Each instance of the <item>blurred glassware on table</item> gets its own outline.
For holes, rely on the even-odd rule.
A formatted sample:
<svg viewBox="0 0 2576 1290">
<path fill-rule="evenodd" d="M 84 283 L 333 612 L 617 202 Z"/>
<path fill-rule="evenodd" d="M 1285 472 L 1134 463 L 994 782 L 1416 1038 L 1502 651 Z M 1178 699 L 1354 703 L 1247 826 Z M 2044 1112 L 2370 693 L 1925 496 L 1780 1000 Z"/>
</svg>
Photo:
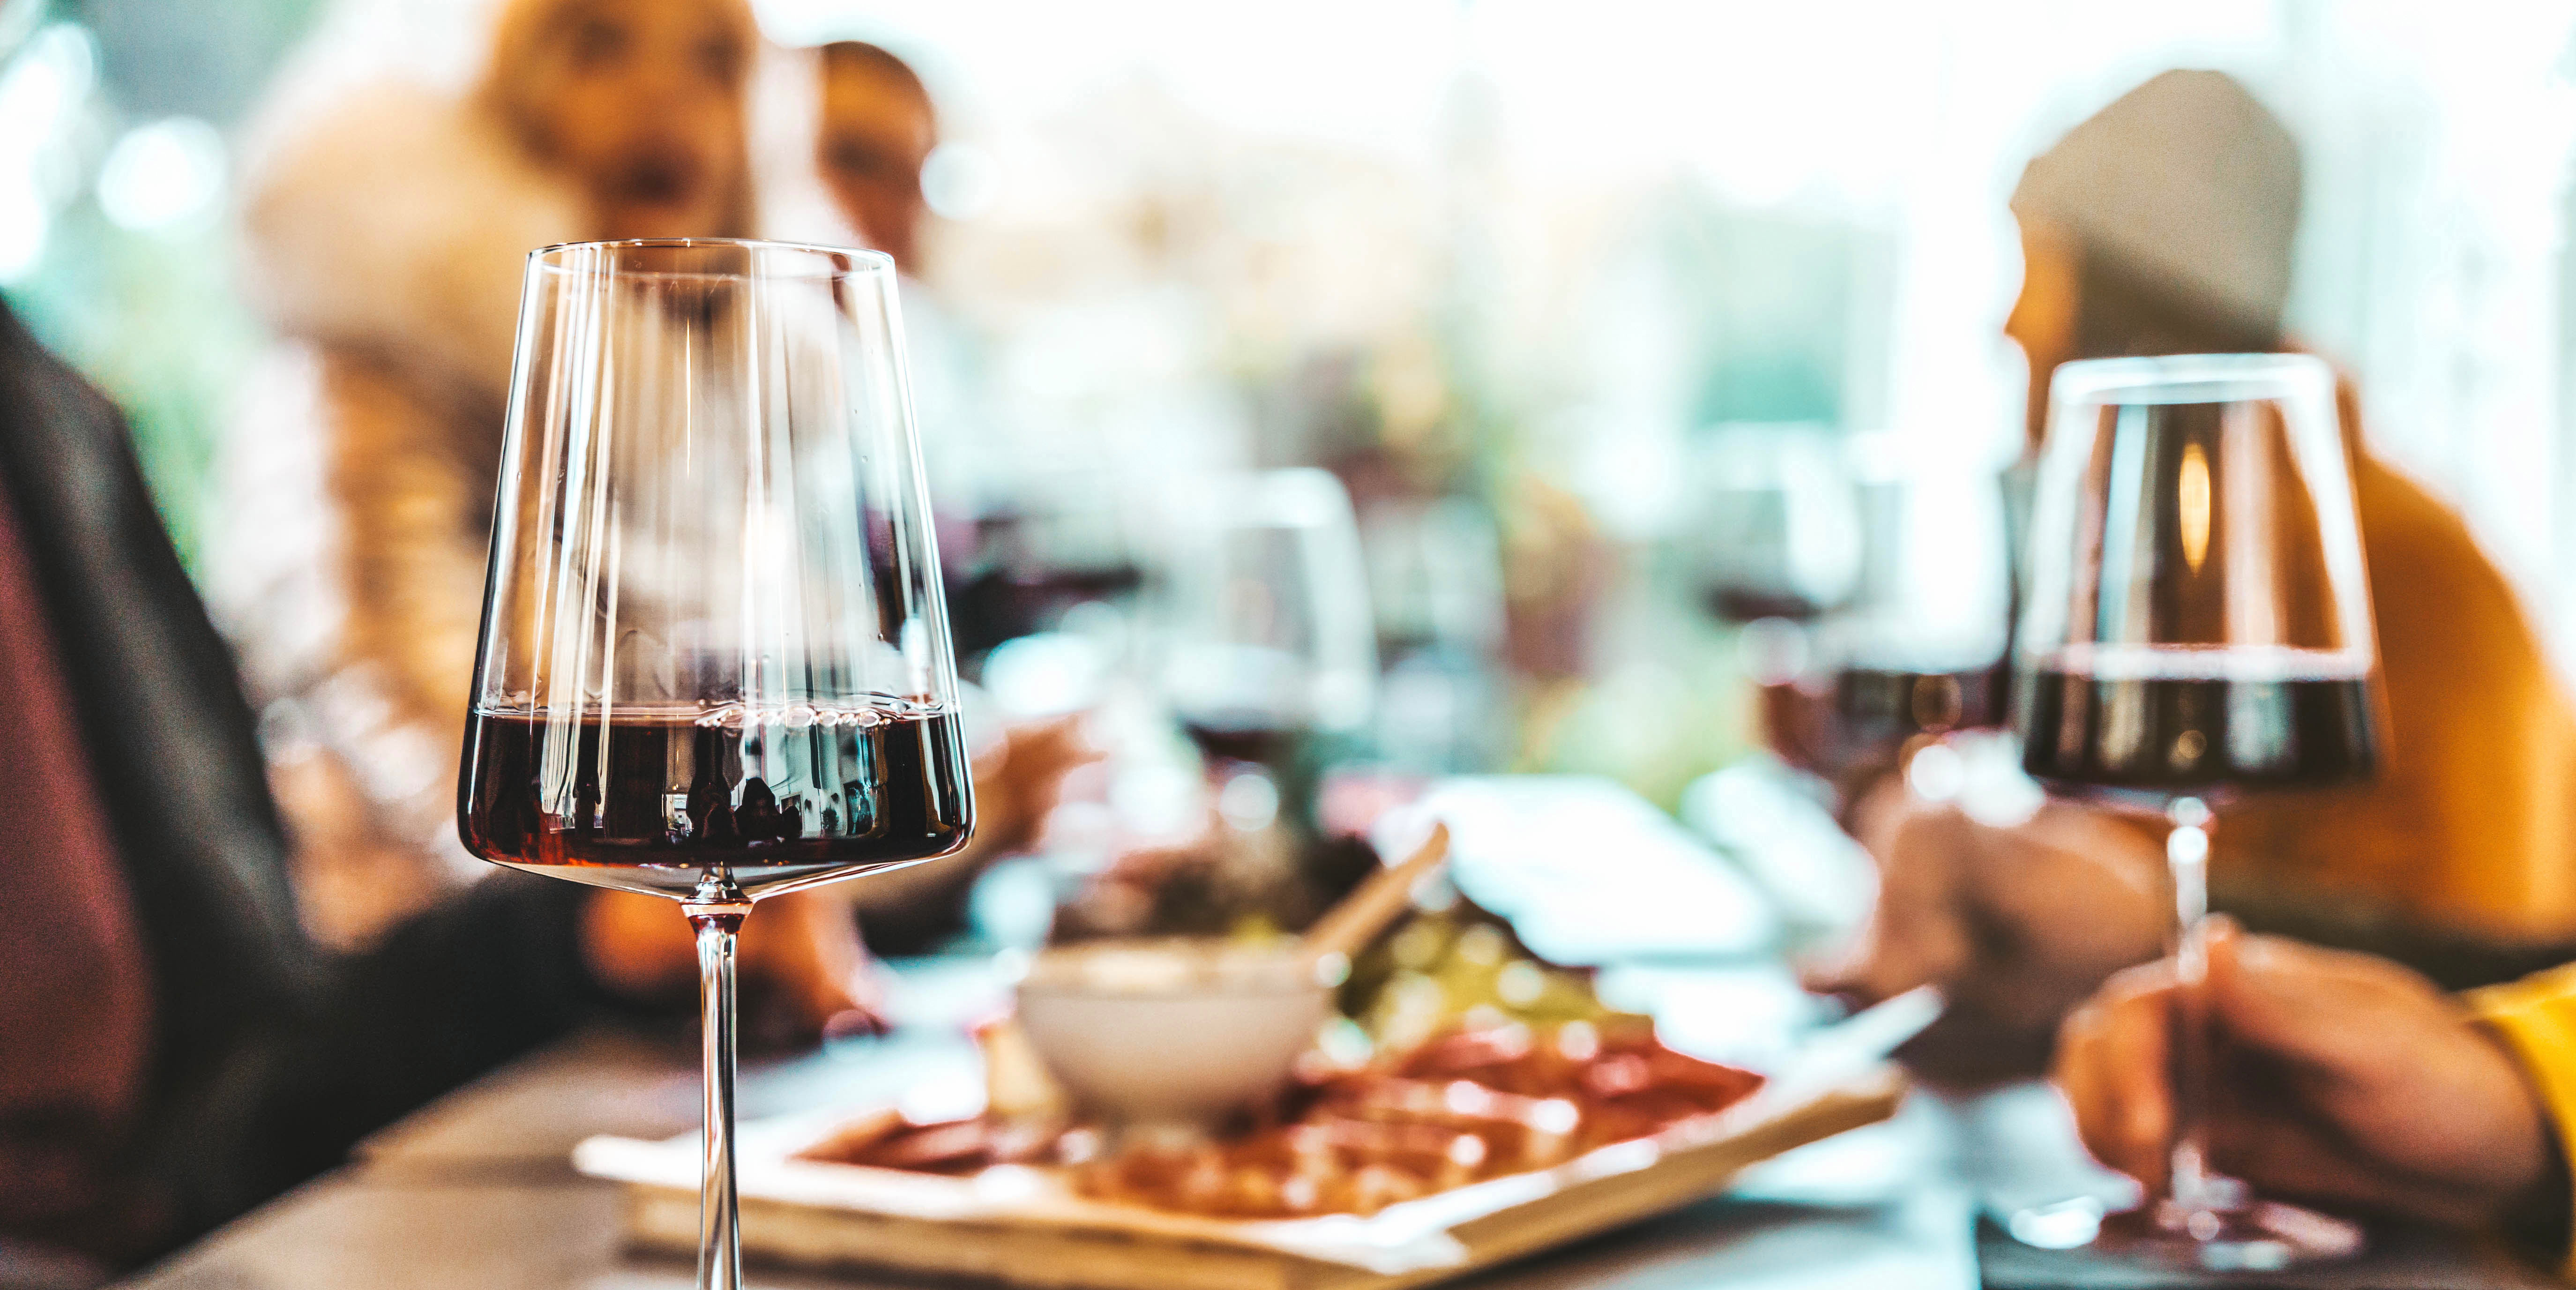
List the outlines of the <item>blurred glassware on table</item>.
<svg viewBox="0 0 2576 1290">
<path fill-rule="evenodd" d="M 2013 593 L 2002 480 L 1979 463 L 1943 460 L 1883 433 L 1853 437 L 1852 455 L 1864 547 L 1853 592 L 1818 628 L 1815 649 L 1832 678 L 1829 708 L 1808 713 L 1798 762 L 1847 791 L 1869 774 L 1902 763 L 1919 738 L 2000 727 L 2007 722 L 2006 652 Z"/>
<path fill-rule="evenodd" d="M 1104 461 L 996 473 L 974 519 L 972 560 L 950 581 L 955 592 L 952 613 L 976 623 L 973 645 L 961 629 L 960 654 L 977 657 L 1001 642 L 1066 626 L 1069 615 L 1110 609 L 1114 620 L 1123 621 L 1146 577 L 1146 536 L 1114 465 Z M 1096 637 L 1108 623 L 1075 623 Z"/>
<path fill-rule="evenodd" d="M 762 242 L 676 239 L 576 244 L 532 254 L 501 479 L 457 812 L 464 841 L 481 858 L 552 877 L 675 900 L 698 936 L 705 1109 L 700 1287 L 732 1290 L 742 1280 L 733 1152 L 736 936 L 757 899 L 948 854 L 965 846 L 976 819 L 934 533 L 907 394 L 893 263 L 881 255 Z"/>
<path fill-rule="evenodd" d="M 1857 587 L 1864 557 L 1861 512 L 1842 441 L 1833 429 L 1819 425 L 1742 423 L 1718 427 L 1709 433 L 1693 464 L 1697 486 L 1690 546 L 1699 592 L 1709 613 L 1722 622 L 1741 625 L 1768 619 L 1807 624 L 1844 603 Z"/>
<path fill-rule="evenodd" d="M 1377 696 L 1377 656 L 1367 573 L 1352 507 L 1340 483 L 1324 471 L 1300 468 L 1216 480 L 1191 495 L 1174 525 L 1174 559 L 1158 614 L 1163 633 L 1153 665 L 1171 712 L 1206 759 L 1220 814 L 1237 829 L 1252 833 L 1280 819 L 1295 833 L 1313 829 L 1314 786 L 1329 745 L 1363 735 Z"/>
<path fill-rule="evenodd" d="M 1449 773 L 1490 769 L 1505 748 L 1506 680 L 1496 660 L 1506 630 L 1500 538 L 1487 511 L 1465 497 L 1447 496 L 1433 500 L 1387 499 L 1364 508 L 1360 528 L 1382 672 L 1374 733 L 1375 752 L 1388 764 L 1416 773 Z"/>
<path fill-rule="evenodd" d="M 2073 362 L 2056 368 L 2033 514 L 2031 580 L 2016 652 L 2016 707 L 2026 770 L 2059 791 L 2144 801 L 2164 809 L 2178 929 L 2173 968 L 2188 1002 L 2205 974 L 2211 810 L 2239 794 L 2369 780 L 2385 755 L 2369 588 L 2332 371 L 2312 356 L 2189 355 Z M 2130 1224 L 2105 1227 L 2112 1247 L 2202 1269 L 2264 1271 L 2359 1251 L 2360 1228 L 2264 1199 L 2212 1168 L 2203 1129 L 2213 1040 L 2204 1018 L 2188 1005 L 2175 1022 L 2176 1107 L 2170 1190 Z"/>
</svg>

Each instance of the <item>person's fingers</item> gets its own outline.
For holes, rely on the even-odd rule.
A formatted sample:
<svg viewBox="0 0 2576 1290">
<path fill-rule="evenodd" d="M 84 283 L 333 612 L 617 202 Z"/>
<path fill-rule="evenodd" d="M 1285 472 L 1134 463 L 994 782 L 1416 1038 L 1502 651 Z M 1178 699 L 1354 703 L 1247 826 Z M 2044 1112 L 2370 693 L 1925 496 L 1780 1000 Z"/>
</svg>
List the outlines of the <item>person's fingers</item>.
<svg viewBox="0 0 2576 1290">
<path fill-rule="evenodd" d="M 2153 1192 L 2165 1187 L 2174 1122 L 2172 1093 L 2169 1085 L 2168 1040 L 2175 985 L 2167 965 L 2160 963 L 2129 969 L 2113 977 L 2100 993 L 2069 1016 L 2061 1032 L 2055 1078 L 2074 1113 L 2080 1136 L 2088 1149 L 2106 1165 L 2135 1177 Z"/>
<path fill-rule="evenodd" d="M 1975 992 L 1961 980 L 1972 968 L 1958 894 L 1962 816 L 1947 807 L 1912 810 L 1884 831 L 1880 845 L 1880 890 L 1869 918 L 1846 955 L 1811 971 L 1810 987 L 1868 1005 L 1923 984 L 1937 984 L 1952 992 L 1954 1002 Z"/>
<path fill-rule="evenodd" d="M 812 1038 L 833 1028 L 868 1027 L 844 1014 L 874 1015 L 880 1005 L 868 976 L 868 958 L 846 898 L 838 891 L 823 889 L 789 894 L 766 901 L 746 920 L 739 950 L 743 977 L 762 992 L 773 1019 L 794 1038 Z"/>
<path fill-rule="evenodd" d="M 2258 1192 L 2278 1198 L 2456 1224 L 2479 1222 L 2493 1217 L 2485 1207 L 2490 1197 L 2471 1189 L 2427 1184 L 2425 1179 L 2359 1148 L 2340 1132 L 2320 1125 L 2298 1105 L 2255 1106 L 2211 1118 L 2208 1134 L 2212 1163 L 2220 1172 L 2243 1179 Z"/>
<path fill-rule="evenodd" d="M 2437 989 L 2411 971 L 2383 959 L 2315 947 L 2282 938 L 2244 934 L 2225 916 L 2212 917 L 2209 935 L 2209 996 L 2213 1020 L 2239 1045 L 2317 1072 L 2351 1073 L 2369 1070 L 2383 1064 L 2389 1037 L 2384 1023 L 2415 1020 L 2425 1008 L 2447 1014 Z"/>
<path fill-rule="evenodd" d="M 1058 771 L 1099 759 L 1105 753 L 1090 739 L 1088 713 L 1076 712 L 1014 728 L 1012 735 L 1013 752 L 1026 755 Z"/>
</svg>

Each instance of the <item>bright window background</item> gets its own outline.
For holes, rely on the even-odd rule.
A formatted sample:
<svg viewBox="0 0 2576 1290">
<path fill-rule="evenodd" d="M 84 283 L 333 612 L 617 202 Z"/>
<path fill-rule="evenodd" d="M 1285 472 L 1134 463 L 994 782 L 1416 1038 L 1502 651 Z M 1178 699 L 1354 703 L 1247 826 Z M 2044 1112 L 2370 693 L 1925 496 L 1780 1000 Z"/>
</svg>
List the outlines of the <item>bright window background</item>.
<svg viewBox="0 0 2576 1290">
<path fill-rule="evenodd" d="M 998 423 L 1033 451 L 1134 461 L 1172 450 L 1283 461 L 1313 454 L 1317 372 L 1357 370 L 1391 424 L 1466 425 L 1470 451 L 1559 481 L 1635 551 L 1689 523 L 1680 467 L 1704 427 L 1727 420 L 1817 420 L 1897 434 L 1925 452 L 2004 457 L 2018 437 L 2020 364 L 1996 333 L 2019 274 L 2005 198 L 2025 158 L 2067 126 L 2158 69 L 2208 65 L 2239 74 L 2282 113 L 2305 144 L 2308 184 L 2294 327 L 2362 380 L 2376 440 L 2458 502 L 2565 641 L 2576 640 L 2576 466 L 2568 397 L 2569 15 L 2556 4 L 2200 0 L 2115 6 L 2068 3 L 1555 3 L 1538 0 L 1308 0 L 1304 3 L 759 0 L 764 25 L 782 42 L 875 38 L 918 60 L 943 98 L 956 150 L 933 185 L 953 219 L 930 278 L 942 301 L 990 342 L 984 370 Z M 228 380 L 259 337 L 228 299 L 228 143 L 266 73 L 318 6 L 299 0 L 167 8 L 137 0 L 57 0 L 0 82 L 0 289 L 135 411 L 154 481 L 182 538 L 194 533 Z"/>
<path fill-rule="evenodd" d="M 2055 3 L 1561 4 L 1527 0 L 1345 0 L 1265 8 L 1138 0 L 1077 7 L 1003 0 L 924 6 L 850 0 L 764 0 L 763 19 L 781 39 L 876 38 L 920 59 L 951 103 L 952 131 L 988 150 L 992 183 L 978 222 L 993 242 L 1082 247 L 1060 227 L 1223 172 L 1257 193 L 1226 233 L 1300 263 L 1287 342 L 1319 346 L 1402 333 L 1405 312 L 1472 311 L 1471 367 L 1490 374 L 1530 450 L 1560 465 L 1613 530 L 1640 538 L 1679 521 L 1667 466 L 1704 417 L 1823 419 L 1894 431 L 1959 452 L 2009 453 L 2019 418 L 2020 360 L 1996 335 L 2019 275 L 2005 199 L 2027 156 L 2115 95 L 2168 66 L 2213 66 L 2246 79 L 2302 139 L 2308 178 L 2293 330 L 2361 379 L 2375 442 L 2453 498 L 2553 623 L 2576 626 L 2557 571 L 2576 568 L 2576 454 L 2567 453 L 2564 232 L 2569 218 L 2569 14 L 2551 4 L 2429 6 L 2397 0 L 2186 0 L 2138 7 Z M 1034 293 L 957 268 L 957 290 L 993 304 Z"/>
</svg>

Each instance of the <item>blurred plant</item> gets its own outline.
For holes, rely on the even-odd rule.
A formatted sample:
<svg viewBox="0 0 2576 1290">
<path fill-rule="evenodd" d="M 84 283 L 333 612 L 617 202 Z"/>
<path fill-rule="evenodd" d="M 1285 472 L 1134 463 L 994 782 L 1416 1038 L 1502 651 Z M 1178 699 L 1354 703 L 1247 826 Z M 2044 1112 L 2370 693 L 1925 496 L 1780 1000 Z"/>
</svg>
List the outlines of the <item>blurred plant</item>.
<svg viewBox="0 0 2576 1290">
<path fill-rule="evenodd" d="M 38 334 L 104 388 L 128 413 L 148 480 L 184 557 L 192 561 L 207 520 L 204 501 L 220 429 L 259 333 L 231 291 L 231 240 L 224 215 L 231 176 L 223 133 L 244 111 L 275 62 L 317 9 L 319 0 L 236 0 L 220 5 L 174 7 L 142 0 L 71 0 L 51 6 L 40 29 L 0 69 L 0 288 Z"/>
</svg>

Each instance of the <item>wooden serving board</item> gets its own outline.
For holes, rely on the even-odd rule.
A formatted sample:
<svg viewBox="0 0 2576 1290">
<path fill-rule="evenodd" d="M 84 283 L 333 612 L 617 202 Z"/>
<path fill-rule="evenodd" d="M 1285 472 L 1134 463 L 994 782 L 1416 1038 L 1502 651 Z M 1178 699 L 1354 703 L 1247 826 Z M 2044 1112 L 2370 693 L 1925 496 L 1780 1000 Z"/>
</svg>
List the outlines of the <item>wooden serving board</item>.
<svg viewBox="0 0 2576 1290">
<path fill-rule="evenodd" d="M 1721 1190 L 1743 1168 L 1804 1144 L 1890 1117 L 1903 1096 L 1904 1080 L 1891 1067 L 1877 1066 L 1805 1093 L 1764 1096 L 1656 1139 L 1606 1147 L 1544 1173 L 1510 1177 L 1391 1207 L 1378 1215 L 1264 1223 L 1202 1219 L 1046 1195 L 1012 1204 L 966 1199 L 955 1181 L 839 1166 L 746 1157 L 741 1180 L 744 1249 L 750 1257 L 806 1268 L 891 1270 L 929 1276 L 983 1280 L 1028 1290 L 1396 1290 L 1440 1282 L 1645 1219 Z M 693 1138 L 663 1143 L 594 1140 L 575 1161 L 584 1172 L 628 1182 L 626 1232 L 641 1247 L 691 1254 L 697 1247 L 700 1214 L 694 1185 L 680 1185 L 697 1158 Z M 838 1171 L 860 1186 L 842 1189 L 830 1172 Z"/>
</svg>

